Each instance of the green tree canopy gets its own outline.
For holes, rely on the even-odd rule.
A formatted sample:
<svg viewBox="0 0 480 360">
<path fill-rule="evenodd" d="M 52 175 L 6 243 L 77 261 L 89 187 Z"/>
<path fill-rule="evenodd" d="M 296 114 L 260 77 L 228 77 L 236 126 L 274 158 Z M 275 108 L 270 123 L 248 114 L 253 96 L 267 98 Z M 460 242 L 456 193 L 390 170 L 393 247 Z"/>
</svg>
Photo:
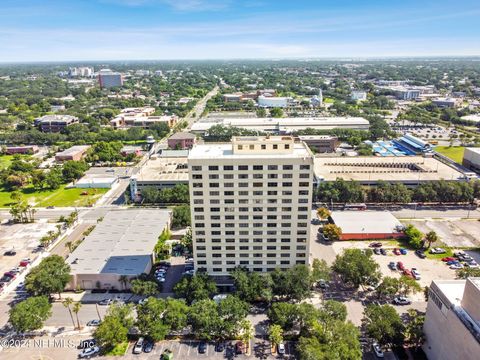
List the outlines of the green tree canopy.
<svg viewBox="0 0 480 360">
<path fill-rule="evenodd" d="M 51 310 L 52 306 L 49 301 L 47 296 L 38 296 L 29 298 L 17 304 L 9 310 L 9 322 L 18 334 L 39 329 L 43 327 L 44 323 L 51 315 Z"/>
<path fill-rule="evenodd" d="M 39 265 L 31 269 L 25 280 L 25 285 L 27 290 L 36 295 L 49 295 L 53 293 L 61 293 L 65 288 L 71 278 L 70 271 L 70 266 L 66 263 L 64 258 L 58 255 L 50 255 L 42 260 Z"/>
<path fill-rule="evenodd" d="M 357 287 L 361 285 L 363 286 L 377 282 L 380 278 L 379 266 L 372 257 L 372 251 L 368 250 L 364 251 L 360 249 L 345 249 L 343 254 L 337 255 L 332 267 L 332 269 L 340 275 L 343 281 Z"/>
</svg>

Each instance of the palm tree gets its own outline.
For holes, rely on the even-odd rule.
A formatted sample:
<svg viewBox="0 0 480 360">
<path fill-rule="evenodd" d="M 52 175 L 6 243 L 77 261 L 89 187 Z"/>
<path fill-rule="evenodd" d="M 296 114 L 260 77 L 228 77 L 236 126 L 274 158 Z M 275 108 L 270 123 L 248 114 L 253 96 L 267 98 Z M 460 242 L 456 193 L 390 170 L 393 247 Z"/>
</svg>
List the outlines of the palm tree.
<svg viewBox="0 0 480 360">
<path fill-rule="evenodd" d="M 73 242 L 71 241 L 69 241 L 65 243 L 65 247 L 67 247 L 70 253 L 73 251 Z"/>
<path fill-rule="evenodd" d="M 430 248 L 431 244 L 439 240 L 439 236 L 437 235 L 435 231 L 431 231 L 426 234 L 425 239 L 428 243 L 428 247 Z"/>
<path fill-rule="evenodd" d="M 327 208 L 323 207 L 317 209 L 317 215 L 323 222 L 323 220 L 328 218 L 331 214 L 331 213 Z"/>
<path fill-rule="evenodd" d="M 254 334 L 254 331 L 251 322 L 245 319 L 240 322 L 241 339 L 246 345 L 247 353 L 249 352 L 250 342 L 250 341 Z"/>
<path fill-rule="evenodd" d="M 79 321 L 78 314 L 78 313 L 82 305 L 80 302 L 75 302 L 73 306 L 73 311 L 76 315 L 77 322 L 78 328 L 79 331 L 81 328 Z"/>
<path fill-rule="evenodd" d="M 126 275 L 122 275 L 119 277 L 119 281 L 122 285 L 124 291 L 125 290 L 127 285 L 128 284 L 130 280 L 128 276 Z"/>
<path fill-rule="evenodd" d="M 73 299 L 69 297 L 66 297 L 62 302 L 63 306 L 67 308 L 71 317 L 72 322 L 75 329 L 75 324 L 71 308 L 70 309 L 70 305 L 73 303 Z"/>
</svg>

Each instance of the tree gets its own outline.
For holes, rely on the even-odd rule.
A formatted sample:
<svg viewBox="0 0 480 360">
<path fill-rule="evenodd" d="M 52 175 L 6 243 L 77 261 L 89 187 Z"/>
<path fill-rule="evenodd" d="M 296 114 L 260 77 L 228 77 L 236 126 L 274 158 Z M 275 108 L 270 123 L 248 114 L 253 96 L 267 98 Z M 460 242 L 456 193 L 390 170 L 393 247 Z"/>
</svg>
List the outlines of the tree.
<svg viewBox="0 0 480 360">
<path fill-rule="evenodd" d="M 464 268 L 457 270 L 456 273 L 457 278 L 462 279 L 466 279 L 470 277 L 480 277 L 480 268 L 468 268 L 464 267 Z"/>
<path fill-rule="evenodd" d="M 47 296 L 38 296 L 29 298 L 19 303 L 9 310 L 9 322 L 18 334 L 39 329 L 43 327 L 45 320 L 51 316 L 51 310 L 52 306 L 49 302 Z"/>
<path fill-rule="evenodd" d="M 202 273 L 198 273 L 191 277 L 183 277 L 175 286 L 173 290 L 176 296 L 180 298 L 186 298 L 187 304 L 191 304 L 194 300 L 198 301 L 199 300 L 209 299 L 217 293 L 217 289 L 216 284 L 213 280 L 209 278 L 207 274 Z"/>
<path fill-rule="evenodd" d="M 125 290 L 127 286 L 127 285 L 130 281 L 130 277 L 126 275 L 120 275 L 119 277 L 119 281 L 122 285 L 122 288 Z"/>
<path fill-rule="evenodd" d="M 377 294 L 378 298 L 387 298 L 395 296 L 399 291 L 400 289 L 400 284 L 399 279 L 391 277 L 384 277 L 382 281 L 379 285 L 375 290 Z"/>
<path fill-rule="evenodd" d="M 295 324 L 297 320 L 297 308 L 295 304 L 284 302 L 277 302 L 272 304 L 272 305 L 268 311 L 267 315 L 271 323 L 279 326 L 286 331 L 292 329 Z"/>
<path fill-rule="evenodd" d="M 57 293 L 60 294 L 71 279 L 70 270 L 70 266 L 66 263 L 64 258 L 58 255 L 50 255 L 42 260 L 40 264 L 32 269 L 26 277 L 25 282 L 26 289 L 30 292 L 36 295 L 49 295 L 53 293 Z"/>
<path fill-rule="evenodd" d="M 139 279 L 136 279 L 131 281 L 131 289 L 134 294 L 139 295 L 144 295 L 149 296 L 154 295 L 158 293 L 158 285 L 156 282 L 152 281 L 148 281 Z"/>
<path fill-rule="evenodd" d="M 423 245 L 423 233 L 415 227 L 413 225 L 409 224 L 406 228 L 404 232 L 407 239 L 410 245 L 411 246 L 416 249 L 420 249 Z"/>
<path fill-rule="evenodd" d="M 75 302 L 73 305 L 73 307 L 72 311 L 75 313 L 77 322 L 77 329 L 81 330 L 81 327 L 78 316 L 78 312 L 79 312 L 82 306 L 83 305 L 79 302 Z"/>
<path fill-rule="evenodd" d="M 372 251 L 368 250 L 364 252 L 360 249 L 346 249 L 342 255 L 337 255 L 332 267 L 332 269 L 340 275 L 343 281 L 352 285 L 357 288 L 361 285 L 364 286 L 372 283 L 376 283 L 380 278 L 379 266 L 372 257 Z"/>
<path fill-rule="evenodd" d="M 237 334 L 239 330 L 240 322 L 247 316 L 249 307 L 247 303 L 241 300 L 237 296 L 228 295 L 225 299 L 221 300 L 218 306 L 218 313 L 222 321 L 222 334 L 227 338 L 232 338 Z"/>
<path fill-rule="evenodd" d="M 341 237 L 342 232 L 341 228 L 334 224 L 327 224 L 323 226 L 323 233 L 326 237 L 332 241 L 336 241 L 340 240 L 340 235 Z"/>
<path fill-rule="evenodd" d="M 424 343 L 425 339 L 425 335 L 423 331 L 423 327 L 425 320 L 425 316 L 415 309 L 408 309 L 407 312 L 408 315 L 404 331 L 405 342 L 416 349 L 420 347 Z"/>
<path fill-rule="evenodd" d="M 280 108 L 273 108 L 268 112 L 270 112 L 270 116 L 274 118 L 279 118 L 283 117 L 283 110 Z"/>
<path fill-rule="evenodd" d="M 260 118 L 265 118 L 267 115 L 266 109 L 264 108 L 258 108 L 256 112 L 257 117 Z"/>
<path fill-rule="evenodd" d="M 317 209 L 317 216 L 322 220 L 328 219 L 331 215 L 331 213 L 327 208 L 323 207 Z"/>
<path fill-rule="evenodd" d="M 328 281 L 330 280 L 331 274 L 331 269 L 328 265 L 325 260 L 322 259 L 322 260 L 315 258 L 312 263 L 311 278 L 312 283 L 315 283 L 321 280 Z"/>
<path fill-rule="evenodd" d="M 281 326 L 277 325 L 273 324 L 275 325 L 270 325 L 268 331 L 269 336 L 269 340 L 272 344 L 276 346 L 281 343 L 283 342 L 283 330 Z"/>
<path fill-rule="evenodd" d="M 312 278 L 308 266 L 299 264 L 287 270 L 276 269 L 272 272 L 269 273 L 271 280 L 273 294 L 279 296 L 294 300 L 301 301 L 309 296 L 312 284 Z"/>
<path fill-rule="evenodd" d="M 137 319 L 136 324 L 142 334 L 151 337 L 155 341 L 163 340 L 170 330 L 170 326 L 164 322 L 163 317 L 166 307 L 165 300 L 152 297 L 149 297 L 146 303 L 137 306 Z"/>
<path fill-rule="evenodd" d="M 399 292 L 405 295 L 411 292 L 416 293 L 422 291 L 422 288 L 415 279 L 412 278 L 404 275 L 402 275 L 399 280 L 398 285 L 399 283 Z"/>
<path fill-rule="evenodd" d="M 61 185 L 63 181 L 62 177 L 62 173 L 60 169 L 55 167 L 51 169 L 46 173 L 44 181 L 44 185 L 47 189 L 54 190 L 58 189 Z"/>
<path fill-rule="evenodd" d="M 365 308 L 363 321 L 368 335 L 377 341 L 380 345 L 392 347 L 401 345 L 403 343 L 404 335 L 403 336 L 404 327 L 403 323 L 399 315 L 393 307 L 389 305 L 376 305 L 370 304 Z"/>
<path fill-rule="evenodd" d="M 177 206 L 173 208 L 172 223 L 172 228 L 178 228 L 183 227 L 190 226 L 191 222 L 191 219 L 190 208 L 187 204 L 182 206 Z"/>
<path fill-rule="evenodd" d="M 425 237 L 426 242 L 428 243 L 428 247 L 430 248 L 432 244 L 433 243 L 439 240 L 439 237 L 436 232 L 432 230 L 433 231 L 428 232 Z"/>
<path fill-rule="evenodd" d="M 97 342 L 102 348 L 107 350 L 112 348 L 121 343 L 127 341 L 128 328 L 123 325 L 121 319 L 116 316 L 107 315 L 100 324 L 95 331 L 93 335 Z"/>
<path fill-rule="evenodd" d="M 189 309 L 185 302 L 186 301 L 175 299 L 167 298 L 166 303 L 166 309 L 163 315 L 163 319 L 164 323 L 168 325 L 172 330 L 177 331 L 183 329 L 187 324 L 188 316 L 188 311 Z"/>
<path fill-rule="evenodd" d="M 266 275 L 262 275 L 256 272 L 249 272 L 248 270 L 241 268 L 236 268 L 231 274 L 232 279 L 233 277 L 236 293 L 236 295 L 240 298 L 248 302 L 261 301 L 270 301 L 272 297 L 272 281 L 270 276 Z"/>
<path fill-rule="evenodd" d="M 74 329 L 76 327 L 75 322 L 74 320 L 72 311 L 70 307 L 73 303 L 73 299 L 69 297 L 66 297 L 62 302 L 63 306 L 67 308 L 69 312 L 73 325 Z"/>
<path fill-rule="evenodd" d="M 84 174 L 87 169 L 88 171 L 88 166 L 86 162 L 82 161 L 65 161 L 62 168 L 62 173 L 63 177 L 66 182 L 70 182 L 81 178 Z"/>
<path fill-rule="evenodd" d="M 240 325 L 239 333 L 241 340 L 245 343 L 247 348 L 247 353 L 250 346 L 250 340 L 253 338 L 254 334 L 254 330 L 252 324 L 249 320 L 245 319 L 241 320 L 239 327 Z"/>
<path fill-rule="evenodd" d="M 221 331 L 222 325 L 222 320 L 218 313 L 218 305 L 213 300 L 207 299 L 196 301 L 189 309 L 189 322 L 192 327 L 192 331 L 197 338 L 206 340 L 210 340 L 222 335 Z"/>
</svg>

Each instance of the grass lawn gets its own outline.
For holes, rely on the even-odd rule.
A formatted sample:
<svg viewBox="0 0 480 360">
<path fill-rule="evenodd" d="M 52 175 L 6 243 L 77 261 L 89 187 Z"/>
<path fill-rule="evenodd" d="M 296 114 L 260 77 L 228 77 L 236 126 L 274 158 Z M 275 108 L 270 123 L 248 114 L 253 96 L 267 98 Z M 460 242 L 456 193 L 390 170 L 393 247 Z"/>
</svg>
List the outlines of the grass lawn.
<svg viewBox="0 0 480 360">
<path fill-rule="evenodd" d="M 118 344 L 112 349 L 109 351 L 104 353 L 105 356 L 121 356 L 125 355 L 126 352 L 129 344 L 127 343 L 129 342 L 123 342 L 125 343 Z"/>
<path fill-rule="evenodd" d="M 13 158 L 13 155 L 4 155 L 0 156 L 0 169 L 4 169 L 7 168 L 10 164 Z"/>
<path fill-rule="evenodd" d="M 426 255 L 428 259 L 437 259 L 439 260 L 445 257 L 452 257 L 453 255 L 453 250 L 445 246 L 442 246 L 438 244 L 432 244 L 432 247 L 440 247 L 446 250 L 446 253 L 442 254 L 433 254 L 429 253 L 429 250 L 425 251 L 425 255 Z"/>
<path fill-rule="evenodd" d="M 99 199 L 102 195 L 108 191 L 108 189 L 81 189 L 75 188 L 65 189 L 64 184 L 59 189 L 55 190 L 36 191 L 31 187 L 22 190 L 23 196 L 27 201 L 35 206 L 40 207 L 55 206 L 59 207 L 78 206 L 86 206 L 93 203 Z M 10 197 L 11 193 L 2 189 L 0 192 L 0 207 L 9 207 L 11 201 Z M 89 195 L 82 195 L 85 191 Z"/>
<path fill-rule="evenodd" d="M 436 146 L 434 149 L 435 151 L 448 157 L 458 163 L 461 164 L 462 162 L 464 151 L 465 148 L 460 146 L 448 147 L 450 146 Z"/>
<path fill-rule="evenodd" d="M 334 103 L 335 100 L 331 98 L 324 98 L 323 101 L 325 103 Z"/>
</svg>

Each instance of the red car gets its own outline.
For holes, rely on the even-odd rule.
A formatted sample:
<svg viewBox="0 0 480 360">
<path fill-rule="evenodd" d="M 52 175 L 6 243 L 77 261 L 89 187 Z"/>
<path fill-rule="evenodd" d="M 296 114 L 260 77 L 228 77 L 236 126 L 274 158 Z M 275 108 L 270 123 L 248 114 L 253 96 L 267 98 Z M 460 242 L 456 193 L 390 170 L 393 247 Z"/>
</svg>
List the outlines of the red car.
<svg viewBox="0 0 480 360">
<path fill-rule="evenodd" d="M 397 268 L 402 271 L 405 270 L 404 264 L 402 262 L 398 262 L 397 264 Z"/>
<path fill-rule="evenodd" d="M 445 262 L 457 260 L 455 258 L 451 257 L 445 257 L 441 259 L 441 261 Z"/>
<path fill-rule="evenodd" d="M 30 263 L 29 261 L 21 261 L 19 264 L 20 267 L 26 267 L 31 264 Z"/>
<path fill-rule="evenodd" d="M 411 270 L 407 269 L 404 269 L 403 271 L 403 275 L 413 278 L 413 274 L 412 274 Z"/>
<path fill-rule="evenodd" d="M 393 251 L 394 254 L 397 255 L 401 255 L 400 249 L 396 248 L 394 248 Z"/>
</svg>

